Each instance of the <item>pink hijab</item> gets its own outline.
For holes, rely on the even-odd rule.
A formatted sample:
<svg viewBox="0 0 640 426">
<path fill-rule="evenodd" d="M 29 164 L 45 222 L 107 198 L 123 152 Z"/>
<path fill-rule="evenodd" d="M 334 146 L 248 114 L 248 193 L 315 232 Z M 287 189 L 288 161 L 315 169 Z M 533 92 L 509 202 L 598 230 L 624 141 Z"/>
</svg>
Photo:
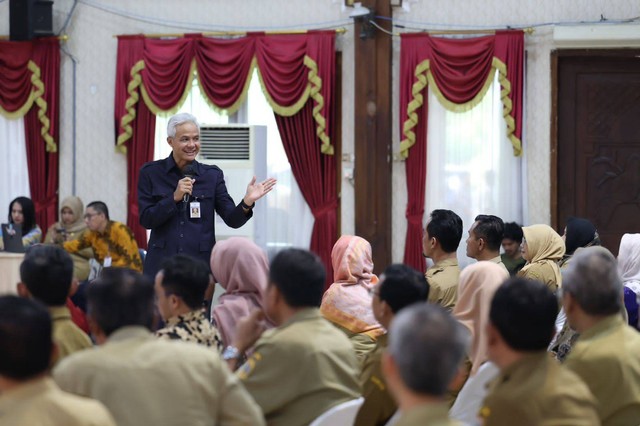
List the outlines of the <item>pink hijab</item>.
<svg viewBox="0 0 640 426">
<path fill-rule="evenodd" d="M 488 261 L 482 261 L 465 267 L 460 275 L 458 291 L 458 300 L 452 312 L 453 316 L 471 332 L 472 342 L 469 355 L 472 365 L 470 375 L 473 376 L 484 362 L 488 360 L 488 354 L 486 334 L 485 330 L 489 320 L 490 307 L 494 294 L 499 287 L 510 275 L 498 264 Z"/>
<path fill-rule="evenodd" d="M 219 299 L 217 305 L 212 308 L 212 319 L 221 334 L 225 346 L 231 343 L 235 334 L 237 321 L 251 312 L 255 308 L 262 309 L 263 296 L 267 286 L 268 274 L 268 262 L 265 254 L 258 246 L 248 239 L 239 237 L 233 237 L 216 243 L 212 252 L 210 264 L 215 278 L 226 291 Z"/>
<path fill-rule="evenodd" d="M 335 244 L 332 251 L 332 264 L 334 272 L 334 282 L 324 294 L 320 310 L 321 314 L 330 321 L 354 333 L 364 333 L 375 339 L 385 332 L 373 315 L 369 290 L 378 282 L 378 278 L 373 272 L 373 264 L 370 243 L 361 237 L 346 235 L 340 238 Z"/>
</svg>

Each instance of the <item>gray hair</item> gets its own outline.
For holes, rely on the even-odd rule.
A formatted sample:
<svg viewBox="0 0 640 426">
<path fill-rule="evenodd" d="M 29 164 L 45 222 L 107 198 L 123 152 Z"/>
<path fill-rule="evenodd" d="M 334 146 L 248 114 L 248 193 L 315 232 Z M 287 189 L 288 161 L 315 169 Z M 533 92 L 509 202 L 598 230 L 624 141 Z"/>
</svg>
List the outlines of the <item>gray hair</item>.
<svg viewBox="0 0 640 426">
<path fill-rule="evenodd" d="M 601 315 L 612 315 L 618 313 L 622 308 L 623 286 L 618 271 L 615 257 L 606 248 L 594 246 L 577 250 L 567 268 L 563 271 L 562 292 L 571 294 L 585 313 L 596 316 Z"/>
<path fill-rule="evenodd" d="M 392 322 L 389 333 L 389 343 L 388 352 L 393 358 L 403 382 L 408 388 L 417 393 L 440 397 L 445 394 L 459 367 L 467 351 L 470 339 L 468 331 L 446 311 L 438 305 L 426 304 L 418 304 L 402 309 Z"/>
<path fill-rule="evenodd" d="M 167 128 L 167 136 L 173 138 L 176 136 L 176 127 L 180 125 L 189 122 L 195 124 L 200 130 L 200 126 L 195 116 L 189 113 L 180 113 L 170 117 Z"/>
</svg>

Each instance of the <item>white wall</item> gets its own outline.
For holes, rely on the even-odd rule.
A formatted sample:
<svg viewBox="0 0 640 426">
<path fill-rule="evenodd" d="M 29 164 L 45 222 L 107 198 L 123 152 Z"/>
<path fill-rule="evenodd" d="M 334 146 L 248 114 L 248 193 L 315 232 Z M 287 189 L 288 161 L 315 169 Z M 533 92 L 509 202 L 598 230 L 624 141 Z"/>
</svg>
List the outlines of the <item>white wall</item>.
<svg viewBox="0 0 640 426">
<path fill-rule="evenodd" d="M 209 0 L 205 2 L 197 0 L 82 0 L 78 4 L 67 31 L 70 37 L 65 47 L 79 59 L 77 70 L 77 194 L 86 202 L 99 198 L 109 205 L 114 219 L 123 221 L 126 217 L 126 158 L 114 151 L 114 88 L 117 43 L 113 36 L 119 34 L 150 33 L 199 32 L 135 20 L 101 9 L 96 6 L 150 18 L 155 21 L 168 21 L 202 25 L 204 30 L 217 26 L 238 29 L 289 27 L 301 28 L 314 23 L 334 21 L 347 21 L 348 14 L 336 0 Z M 411 12 L 396 9 L 395 19 L 444 24 L 457 28 L 466 25 L 503 27 L 507 25 L 526 25 L 544 22 L 598 20 L 601 14 L 610 19 L 640 16 L 640 2 L 629 0 L 487 0 L 481 1 L 459 0 L 418 0 L 411 4 Z M 550 109 L 550 53 L 553 48 L 553 27 L 542 27 L 526 38 L 527 70 L 524 140 L 527 165 L 529 223 L 548 223 L 550 219 L 550 171 L 549 167 Z M 63 54 L 61 85 L 60 198 L 70 195 L 72 188 L 72 62 Z M 353 153 L 353 94 L 354 76 L 352 27 L 348 26 L 350 32 L 337 38 L 337 48 L 343 52 L 342 135 L 343 153 Z M 404 163 L 395 162 L 393 168 L 393 237 L 393 261 L 401 261 L 407 224 L 404 217 L 406 198 Z M 342 230 L 345 234 L 354 232 L 354 195 L 352 185 L 343 179 L 342 192 Z M 398 79 L 399 38 L 394 38 L 393 69 L 393 140 L 394 152 L 398 151 L 399 142 L 398 119 Z M 61 29 L 73 0 L 54 0 L 54 30 Z M 9 0 L 0 1 L 0 34 L 9 35 Z"/>
</svg>

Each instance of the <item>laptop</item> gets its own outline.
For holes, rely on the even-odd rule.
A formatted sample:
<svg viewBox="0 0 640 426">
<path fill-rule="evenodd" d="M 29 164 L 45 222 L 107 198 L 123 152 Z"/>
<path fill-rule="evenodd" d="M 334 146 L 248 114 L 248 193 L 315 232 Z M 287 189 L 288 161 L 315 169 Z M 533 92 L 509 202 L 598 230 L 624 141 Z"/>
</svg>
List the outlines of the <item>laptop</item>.
<svg viewBox="0 0 640 426">
<path fill-rule="evenodd" d="M 17 224 L 1 224 L 2 232 L 2 237 L 4 245 L 4 252 L 22 253 L 26 252 L 22 240 L 22 229 L 21 225 Z"/>
</svg>

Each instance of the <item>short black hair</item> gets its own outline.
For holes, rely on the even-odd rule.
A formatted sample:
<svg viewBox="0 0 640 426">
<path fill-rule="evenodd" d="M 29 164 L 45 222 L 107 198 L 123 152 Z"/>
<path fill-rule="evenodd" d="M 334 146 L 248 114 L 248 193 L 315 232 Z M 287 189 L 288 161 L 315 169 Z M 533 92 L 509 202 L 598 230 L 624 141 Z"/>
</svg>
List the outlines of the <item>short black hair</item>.
<svg viewBox="0 0 640 426">
<path fill-rule="evenodd" d="M 382 274 L 384 278 L 379 286 L 379 298 L 388 304 L 394 314 L 403 308 L 417 302 L 426 301 L 429 293 L 429 285 L 424 275 L 416 270 L 404 264 L 392 264 L 387 267 Z"/>
<path fill-rule="evenodd" d="M 73 278 L 73 262 L 70 256 L 63 248 L 53 245 L 35 245 L 28 249 L 20 266 L 20 279 L 26 286 L 33 297 L 48 306 L 60 306 L 65 305 Z"/>
<path fill-rule="evenodd" d="M 175 295 L 181 298 L 190 308 L 194 310 L 202 307 L 205 292 L 209 284 L 209 279 L 210 273 L 209 266 L 201 260 L 185 255 L 179 254 L 164 260 L 161 266 L 162 278 L 161 284 L 167 296 L 168 295 Z"/>
<path fill-rule="evenodd" d="M 522 351 L 541 351 L 546 350 L 554 334 L 556 317 L 558 313 L 558 301 L 556 297 L 547 286 L 540 282 L 518 277 L 507 279 L 497 290 L 492 300 L 489 317 L 492 324 L 498 331 L 508 346 L 515 350 Z"/>
<path fill-rule="evenodd" d="M 510 239 L 518 243 L 518 244 L 522 243 L 523 237 L 524 237 L 521 225 L 520 225 L 515 222 L 508 222 L 504 224 L 503 239 Z"/>
<path fill-rule="evenodd" d="M 0 375 L 16 380 L 27 380 L 47 371 L 51 362 L 52 348 L 52 326 L 50 314 L 45 307 L 33 300 L 21 298 L 12 295 L 0 297 Z"/>
<path fill-rule="evenodd" d="M 108 336 L 118 329 L 127 326 L 143 326 L 150 329 L 153 323 L 154 307 L 154 288 L 150 279 L 135 271 L 129 269 L 112 267 L 103 269 L 100 277 L 88 285 L 87 293 L 88 313 L 104 333 Z"/>
<path fill-rule="evenodd" d="M 96 211 L 96 212 L 104 214 L 105 218 L 108 220 L 110 220 L 108 207 L 107 206 L 104 202 L 100 201 L 93 201 L 88 204 L 87 204 L 86 208 L 90 207 Z"/>
<path fill-rule="evenodd" d="M 473 231 L 475 234 L 476 238 L 480 238 L 484 239 L 489 249 L 493 251 L 499 251 L 503 237 L 504 231 L 504 223 L 502 219 L 493 215 L 478 215 L 475 219 L 477 224 Z"/>
<path fill-rule="evenodd" d="M 29 232 L 36 227 L 35 207 L 33 201 L 27 197 L 22 196 L 14 199 L 9 205 L 8 223 L 13 223 L 11 212 L 14 203 L 18 203 L 22 207 L 23 217 L 24 223 L 23 221 L 22 229 L 23 235 Z"/>
<path fill-rule="evenodd" d="M 306 250 L 292 248 L 280 251 L 271 262 L 269 274 L 269 283 L 275 285 L 283 296 L 287 304 L 292 307 L 319 307 L 321 303 L 326 275 L 325 267 L 318 256 Z"/>
<path fill-rule="evenodd" d="M 438 241 L 443 250 L 447 253 L 452 253 L 456 251 L 462 238 L 463 230 L 463 223 L 461 218 L 454 212 L 450 210 L 436 209 L 431 212 L 430 216 L 430 220 L 426 227 L 429 237 L 435 237 Z"/>
</svg>

